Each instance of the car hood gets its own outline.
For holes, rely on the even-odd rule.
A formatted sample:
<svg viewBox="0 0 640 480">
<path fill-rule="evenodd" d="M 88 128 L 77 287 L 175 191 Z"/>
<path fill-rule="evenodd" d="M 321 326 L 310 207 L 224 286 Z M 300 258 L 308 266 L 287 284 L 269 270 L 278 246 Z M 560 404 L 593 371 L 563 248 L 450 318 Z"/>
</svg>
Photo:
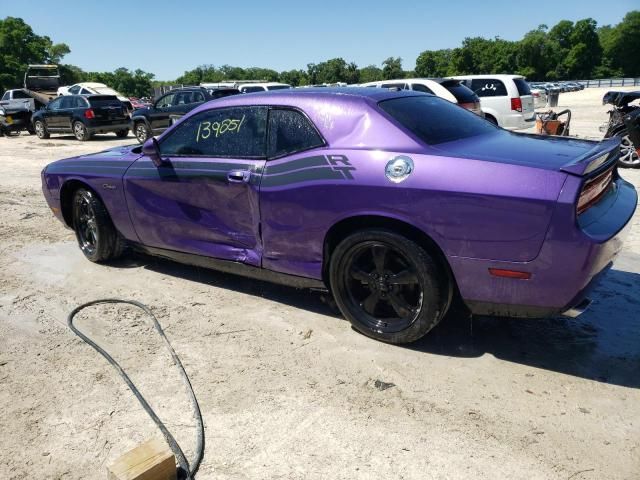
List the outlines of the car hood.
<svg viewBox="0 0 640 480">
<path fill-rule="evenodd" d="M 614 149 L 616 142 L 581 140 L 570 138 L 518 133 L 504 130 L 499 130 L 494 133 L 485 134 L 467 138 L 462 140 L 440 144 L 433 147 L 449 156 L 476 159 L 557 171 L 561 170 L 579 175 L 583 173 L 588 163 L 582 165 L 586 159 L 590 159 L 597 154 L 602 154 Z"/>
<path fill-rule="evenodd" d="M 79 174 L 88 173 L 115 173 L 124 172 L 133 162 L 141 156 L 141 145 L 134 145 L 115 147 L 101 152 L 90 154 L 59 160 L 49 164 L 46 168 L 46 172 L 51 173 L 74 173 Z"/>
</svg>

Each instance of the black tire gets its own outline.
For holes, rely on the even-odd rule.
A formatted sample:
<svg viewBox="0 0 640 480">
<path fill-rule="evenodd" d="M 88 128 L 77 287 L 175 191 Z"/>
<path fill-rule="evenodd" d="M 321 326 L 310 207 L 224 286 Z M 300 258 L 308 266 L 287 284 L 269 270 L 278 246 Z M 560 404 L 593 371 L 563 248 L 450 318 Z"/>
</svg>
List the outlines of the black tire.
<svg viewBox="0 0 640 480">
<path fill-rule="evenodd" d="M 93 262 L 102 262 L 115 259 L 122 254 L 124 243 L 121 237 L 115 228 L 103 203 L 90 189 L 80 188 L 74 194 L 72 206 L 72 212 L 73 226 L 79 246 L 86 258 Z"/>
<path fill-rule="evenodd" d="M 129 133 L 129 129 L 123 129 L 125 130 L 120 130 L 115 132 L 117 137 L 120 138 L 125 138 L 127 137 Z"/>
<path fill-rule="evenodd" d="M 88 130 L 86 126 L 80 121 L 73 122 L 72 128 L 74 136 L 80 141 L 86 141 L 90 139 L 91 135 Z"/>
<path fill-rule="evenodd" d="M 145 123 L 141 121 L 135 123 L 134 128 L 134 134 L 140 144 L 143 144 L 147 139 L 151 137 L 151 133 L 149 129 Z"/>
<path fill-rule="evenodd" d="M 635 147 L 632 142 L 626 129 L 625 129 L 616 133 L 615 136 L 621 138 L 620 155 L 617 163 L 619 167 L 626 168 L 640 168 L 640 157 L 637 152 Z"/>
<path fill-rule="evenodd" d="M 418 340 L 436 326 L 446 313 L 449 284 L 447 277 L 430 254 L 413 241 L 388 230 L 373 229 L 357 232 L 347 237 L 336 247 L 331 257 L 329 271 L 331 289 L 339 309 L 356 330 L 370 337 L 393 344 L 403 344 Z"/>
<path fill-rule="evenodd" d="M 46 139 L 50 138 L 50 135 L 43 121 L 37 119 L 34 123 L 34 129 L 36 136 L 40 139 Z"/>
</svg>

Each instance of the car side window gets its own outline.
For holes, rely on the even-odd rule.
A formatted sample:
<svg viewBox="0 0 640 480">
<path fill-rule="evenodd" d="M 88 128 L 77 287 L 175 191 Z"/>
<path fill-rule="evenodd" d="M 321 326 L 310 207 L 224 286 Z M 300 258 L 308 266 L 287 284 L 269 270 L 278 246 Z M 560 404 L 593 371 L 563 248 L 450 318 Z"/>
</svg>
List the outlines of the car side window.
<svg viewBox="0 0 640 480">
<path fill-rule="evenodd" d="M 386 83 L 381 85 L 381 88 L 396 88 L 402 90 L 407 90 L 409 89 L 407 84 L 405 83 Z"/>
<path fill-rule="evenodd" d="M 80 97 L 74 97 L 74 103 L 73 108 L 88 108 L 87 102 L 84 98 Z"/>
<path fill-rule="evenodd" d="M 8 91 L 6 92 L 5 92 L 1 100 L 9 100 L 10 92 Z"/>
<path fill-rule="evenodd" d="M 191 103 L 191 92 L 181 92 L 177 94 L 176 93 L 175 105 L 180 105 L 187 104 Z"/>
<path fill-rule="evenodd" d="M 89 94 L 93 93 L 88 90 L 83 88 L 82 90 L 81 88 L 80 94 L 85 95 L 91 95 Z"/>
<path fill-rule="evenodd" d="M 173 105 L 174 99 L 176 95 L 175 93 L 171 94 L 168 94 L 160 98 L 156 103 L 155 107 L 158 108 L 165 108 Z"/>
<path fill-rule="evenodd" d="M 63 99 L 68 98 L 66 97 L 59 97 L 55 99 L 48 103 L 47 108 L 49 110 L 55 111 L 60 109 L 61 107 L 61 103 Z"/>
<path fill-rule="evenodd" d="M 160 152 L 162 156 L 192 156 L 242 158 L 264 158 L 266 151 L 267 107 L 234 107 L 204 111 L 191 117 L 181 123 L 171 131 L 160 143 Z"/>
<path fill-rule="evenodd" d="M 433 91 L 424 85 L 422 84 L 417 83 L 413 83 L 412 86 L 412 88 L 414 91 L 418 91 L 433 94 Z"/>
<path fill-rule="evenodd" d="M 67 90 L 71 94 L 78 94 L 81 88 L 80 86 L 76 85 L 77 86 L 73 86 Z"/>
<path fill-rule="evenodd" d="M 32 98 L 24 92 L 20 90 L 16 90 L 15 92 L 14 90 L 13 98 L 16 99 L 27 99 Z"/>
<path fill-rule="evenodd" d="M 305 116 L 299 111 L 288 109 L 274 109 L 269 112 L 269 130 L 268 153 L 268 158 L 275 158 L 290 154 L 307 150 L 324 145 L 324 141 L 315 128 Z"/>
<path fill-rule="evenodd" d="M 205 101 L 204 96 L 201 92 L 194 92 L 192 98 L 192 103 L 203 102 Z"/>
<path fill-rule="evenodd" d="M 507 96 L 507 91 L 505 86 L 503 82 L 497 79 L 473 79 L 471 83 L 471 89 L 480 97 L 488 97 Z"/>
<path fill-rule="evenodd" d="M 67 109 L 74 108 L 75 106 L 75 98 L 70 96 L 63 96 L 62 99 L 60 109 Z"/>
</svg>

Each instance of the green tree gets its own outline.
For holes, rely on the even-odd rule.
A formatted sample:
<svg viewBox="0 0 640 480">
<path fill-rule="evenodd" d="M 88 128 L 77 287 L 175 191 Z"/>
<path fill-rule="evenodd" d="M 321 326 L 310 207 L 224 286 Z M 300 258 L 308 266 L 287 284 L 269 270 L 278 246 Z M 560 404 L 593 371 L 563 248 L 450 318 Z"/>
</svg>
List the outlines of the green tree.
<svg viewBox="0 0 640 480">
<path fill-rule="evenodd" d="M 640 11 L 631 11 L 625 15 L 622 21 L 614 27 L 600 35 L 604 52 L 603 59 L 603 64 L 609 65 L 612 69 L 617 70 L 626 76 L 631 76 L 635 77 L 640 76 Z"/>
<path fill-rule="evenodd" d="M 444 77 L 456 73 L 451 71 L 451 62 L 452 50 L 448 49 L 442 49 L 444 50 L 428 51 L 430 50 L 424 51 L 417 57 L 416 64 L 415 75 L 419 77 Z"/>
<path fill-rule="evenodd" d="M 22 87 L 24 75 L 28 64 L 58 63 L 70 50 L 66 44 L 54 44 L 49 37 L 36 35 L 30 26 L 20 18 L 12 17 L 7 17 L 0 21 L 0 90 Z"/>
<path fill-rule="evenodd" d="M 376 81 L 383 80 L 383 74 L 382 69 L 374 65 L 371 65 L 364 67 L 359 70 L 359 82 L 364 83 Z"/>
<path fill-rule="evenodd" d="M 391 79 L 404 78 L 404 72 L 402 68 L 402 59 L 399 57 L 389 57 L 382 62 L 383 67 L 382 71 L 383 75 L 383 79 L 387 80 Z"/>
</svg>

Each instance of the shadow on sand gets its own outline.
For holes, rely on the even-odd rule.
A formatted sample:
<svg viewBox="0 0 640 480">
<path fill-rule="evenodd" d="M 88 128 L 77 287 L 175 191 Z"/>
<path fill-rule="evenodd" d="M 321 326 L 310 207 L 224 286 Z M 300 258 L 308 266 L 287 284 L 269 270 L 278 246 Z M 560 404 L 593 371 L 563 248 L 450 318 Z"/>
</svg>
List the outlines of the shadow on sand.
<svg viewBox="0 0 640 480">
<path fill-rule="evenodd" d="M 592 295 L 593 305 L 580 318 L 520 319 L 489 317 L 475 317 L 471 319 L 459 309 L 452 309 L 438 326 L 421 340 L 404 348 L 432 354 L 473 358 L 489 353 L 499 359 L 602 382 L 640 389 L 640 274 L 614 269 L 606 274 Z M 339 316 L 331 306 L 326 294 L 280 286 L 233 275 L 185 265 L 140 254 L 132 254 L 113 265 L 120 268 L 143 266 L 156 272 L 264 298 L 323 315 Z"/>
</svg>

